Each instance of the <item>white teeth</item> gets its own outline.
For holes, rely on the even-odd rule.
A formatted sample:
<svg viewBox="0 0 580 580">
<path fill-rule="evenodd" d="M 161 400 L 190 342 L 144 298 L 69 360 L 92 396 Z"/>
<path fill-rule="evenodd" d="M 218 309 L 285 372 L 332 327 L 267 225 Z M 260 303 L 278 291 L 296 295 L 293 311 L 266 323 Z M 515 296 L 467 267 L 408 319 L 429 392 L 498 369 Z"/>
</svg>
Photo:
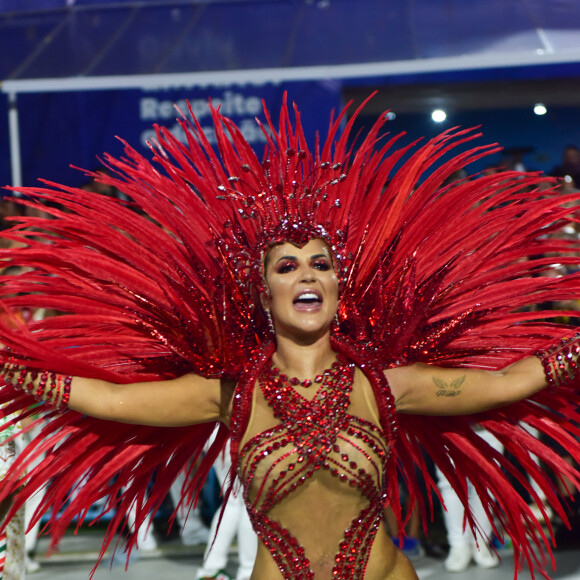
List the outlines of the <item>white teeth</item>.
<svg viewBox="0 0 580 580">
<path fill-rule="evenodd" d="M 296 301 L 311 301 L 315 300 L 318 301 L 319 297 L 316 293 L 312 292 L 306 292 L 297 297 Z"/>
</svg>

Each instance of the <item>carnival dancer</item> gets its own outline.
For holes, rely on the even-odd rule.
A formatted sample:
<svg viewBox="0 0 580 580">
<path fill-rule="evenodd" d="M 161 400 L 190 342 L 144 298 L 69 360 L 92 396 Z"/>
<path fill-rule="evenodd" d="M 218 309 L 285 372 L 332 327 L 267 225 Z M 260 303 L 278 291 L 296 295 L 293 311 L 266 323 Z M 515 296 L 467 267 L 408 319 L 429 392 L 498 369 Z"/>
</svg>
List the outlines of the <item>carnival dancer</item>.
<svg viewBox="0 0 580 580">
<path fill-rule="evenodd" d="M 26 568 L 25 561 L 26 557 L 25 546 L 24 508 L 20 508 L 13 516 L 0 534 L 0 580 L 24 580 Z M 21 438 L 17 436 L 19 425 L 14 423 L 8 428 L 3 428 L 12 417 L 0 417 L 0 427 L 2 431 L 0 435 L 0 485 L 2 485 L 3 479 L 21 448 Z M 3 506 L 0 503 L 0 508 L 7 507 L 10 499 L 6 499 Z M 0 509 L 0 520 L 4 515 L 6 510 Z"/>
<path fill-rule="evenodd" d="M 209 540 L 205 551 L 202 565 L 197 571 L 196 576 L 197 580 L 206 580 L 222 578 L 230 578 L 225 571 L 231 546 L 235 539 L 237 545 L 238 565 L 235 580 L 249 580 L 254 566 L 257 548 L 257 538 L 248 516 L 243 499 L 239 481 L 235 481 L 221 508 L 216 511 L 211 521 Z M 216 476 L 222 490 L 227 489 L 228 477 L 232 476 L 230 446 L 228 441 L 224 450 L 214 465 Z"/>
<path fill-rule="evenodd" d="M 0 532 L 0 580 L 24 580 L 30 564 L 27 553 L 25 532 L 26 528 L 26 509 L 29 508 L 29 503 L 16 511 Z M 26 444 L 26 434 L 21 434 L 22 427 L 17 415 L 6 412 L 5 408 L 0 403 L 0 488 L 4 485 L 10 468 Z M 12 499 L 12 495 L 6 495 L 0 503 L 0 523 L 3 523 L 10 506 Z M 30 320 L 31 312 L 25 309 L 14 311 L 11 319 L 17 320 L 22 324 L 27 324 Z M 1 274 L 12 276 L 17 274 L 18 270 L 3 268 Z"/>
<path fill-rule="evenodd" d="M 70 483 L 83 475 L 83 489 L 51 524 L 56 539 L 74 515 L 99 496 L 113 496 L 124 487 L 103 550 L 131 504 L 138 506 L 137 525 L 156 507 L 185 463 L 196 460 L 217 424 L 217 437 L 184 491 L 188 503 L 229 437 L 233 463 L 259 543 L 252 579 L 417 578 L 409 561 L 395 548 L 383 525 L 383 508 L 389 504 L 400 518 L 397 478 L 400 470 L 412 496 L 421 501 L 415 467 L 420 467 L 429 490 L 436 487 L 424 467 L 420 446 L 431 455 L 466 507 L 469 526 L 478 527 L 468 510 L 467 481 L 473 483 L 488 517 L 495 516 L 512 539 L 516 557 L 543 571 L 546 563 L 533 547 L 549 541 L 527 504 L 507 482 L 505 471 L 516 473 L 514 466 L 473 431 L 472 422 L 488 430 L 524 465 L 561 517 L 567 517 L 550 480 L 531 458 L 533 454 L 578 486 L 578 473 L 520 426 L 530 425 L 564 444 L 578 458 L 576 379 L 580 339 L 559 340 L 571 330 L 537 321 L 548 313 L 529 313 L 522 306 L 579 295 L 580 279 L 533 277 L 555 261 L 579 263 L 574 243 L 550 236 L 566 223 L 579 196 L 556 197 L 556 192 L 539 191 L 542 177 L 511 172 L 442 186 L 448 176 L 496 147 L 481 147 L 462 152 L 434 167 L 453 147 L 475 138 L 470 131 L 445 132 L 402 160 L 409 147 L 391 152 L 395 137 L 381 144 L 382 117 L 356 149 L 348 140 L 353 119 L 339 135 L 342 116 L 331 124 L 328 138 L 310 153 L 297 116 L 295 129 L 284 105 L 277 129 L 268 117 L 266 156 L 260 161 L 232 122 L 213 110 L 219 156 L 195 120 L 182 122 L 187 144 L 158 128 L 155 168 L 128 146 L 124 159 L 106 158 L 112 176 L 101 178 L 130 197 L 131 205 L 64 186 L 22 190 L 31 205 L 44 198 L 62 206 L 47 208 L 55 220 L 29 220 L 5 235 L 26 245 L 3 254 L 1 259 L 35 268 L 1 290 L 6 311 L 24 305 L 58 308 L 64 314 L 16 331 L 2 329 L 2 341 L 11 348 L 5 356 L 1 401 L 24 416 L 33 397 L 56 409 L 43 433 L 47 458 L 29 474 L 24 470 L 35 454 L 32 446 L 12 468 L 5 495 L 23 485 L 12 511 L 50 477 L 55 485 L 37 512 L 65 505 Z M 144 495 L 154 469 L 159 474 L 147 500 Z"/>
</svg>

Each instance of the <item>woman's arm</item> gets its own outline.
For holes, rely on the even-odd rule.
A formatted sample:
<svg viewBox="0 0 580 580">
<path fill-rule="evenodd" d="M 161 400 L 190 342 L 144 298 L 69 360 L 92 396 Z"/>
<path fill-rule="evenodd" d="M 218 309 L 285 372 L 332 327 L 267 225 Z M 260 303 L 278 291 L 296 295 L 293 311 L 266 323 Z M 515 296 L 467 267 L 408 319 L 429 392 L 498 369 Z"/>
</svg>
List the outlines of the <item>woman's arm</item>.
<svg viewBox="0 0 580 580">
<path fill-rule="evenodd" d="M 153 426 L 182 426 L 219 420 L 229 424 L 235 382 L 216 379 L 206 379 L 194 374 L 187 374 L 177 379 L 119 385 L 100 380 L 74 377 L 72 381 L 68 407 L 93 417 L 121 422 Z"/>
<path fill-rule="evenodd" d="M 547 385 L 543 366 L 539 358 L 534 356 L 523 359 L 499 371 L 485 371 L 474 369 L 448 369 L 419 363 L 408 366 L 390 369 L 385 372 L 395 399 L 397 411 L 403 413 L 430 415 L 448 415 L 471 414 L 510 404 L 531 396 Z"/>
<path fill-rule="evenodd" d="M 4 380 L 25 391 L 52 406 L 61 409 L 69 408 L 93 417 L 121 422 L 155 426 L 181 426 L 218 420 L 229 424 L 232 398 L 235 387 L 235 381 L 204 378 L 194 374 L 188 374 L 176 379 L 128 384 L 114 384 L 103 380 L 64 376 L 46 371 L 36 371 L 6 362 L 0 367 L 0 374 Z"/>
</svg>

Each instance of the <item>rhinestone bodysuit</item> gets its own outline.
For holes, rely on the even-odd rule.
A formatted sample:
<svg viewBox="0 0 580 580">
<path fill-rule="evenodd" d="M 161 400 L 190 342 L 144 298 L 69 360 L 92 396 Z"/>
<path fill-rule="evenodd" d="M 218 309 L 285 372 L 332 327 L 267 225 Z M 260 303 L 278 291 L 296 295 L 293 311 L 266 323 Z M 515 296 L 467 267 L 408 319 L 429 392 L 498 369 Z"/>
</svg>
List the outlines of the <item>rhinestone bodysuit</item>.
<svg viewBox="0 0 580 580">
<path fill-rule="evenodd" d="M 263 396 L 272 413 L 275 424 L 252 437 L 243 445 L 240 455 L 240 477 L 244 487 L 246 504 L 255 530 L 285 579 L 342 578 L 363 578 L 375 534 L 381 524 L 385 500 L 386 470 L 389 448 L 381 429 L 369 420 L 350 414 L 355 365 L 342 359 L 326 372 L 318 387 L 312 386 L 313 391 L 299 391 L 267 364 L 260 373 L 258 395 Z"/>
</svg>

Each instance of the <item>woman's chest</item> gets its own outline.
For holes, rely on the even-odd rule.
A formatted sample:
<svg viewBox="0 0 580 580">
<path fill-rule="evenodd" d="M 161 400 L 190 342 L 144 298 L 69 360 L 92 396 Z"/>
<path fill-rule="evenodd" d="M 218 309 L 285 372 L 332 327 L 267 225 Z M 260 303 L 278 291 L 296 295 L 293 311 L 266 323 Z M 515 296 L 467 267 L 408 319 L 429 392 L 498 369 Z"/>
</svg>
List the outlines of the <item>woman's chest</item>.
<svg viewBox="0 0 580 580">
<path fill-rule="evenodd" d="M 287 493 L 296 489 L 307 480 L 327 488 L 346 485 L 356 494 L 373 495 L 383 487 L 389 449 L 370 399 L 358 381 L 354 381 L 353 388 L 346 399 L 338 394 L 330 392 L 308 398 L 304 396 L 276 399 L 274 406 L 262 389 L 255 389 L 251 418 L 241 448 L 239 465 L 241 478 L 251 501 L 259 501 L 274 490 L 283 490 Z"/>
</svg>

